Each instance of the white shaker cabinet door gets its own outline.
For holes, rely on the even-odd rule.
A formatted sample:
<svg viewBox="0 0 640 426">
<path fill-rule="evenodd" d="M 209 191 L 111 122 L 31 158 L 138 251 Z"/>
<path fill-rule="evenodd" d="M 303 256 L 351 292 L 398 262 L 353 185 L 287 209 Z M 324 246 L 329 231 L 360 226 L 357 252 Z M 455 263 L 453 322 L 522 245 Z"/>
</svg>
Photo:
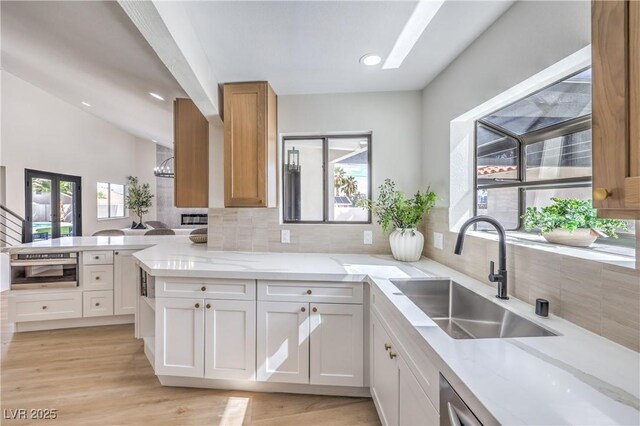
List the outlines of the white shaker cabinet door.
<svg viewBox="0 0 640 426">
<path fill-rule="evenodd" d="M 422 388 L 404 360 L 399 359 L 399 425 L 417 425 L 434 426 L 440 424 L 439 414 Z"/>
<path fill-rule="evenodd" d="M 137 269 L 133 255 L 137 250 L 119 250 L 114 252 L 114 315 L 135 314 L 137 295 Z"/>
<path fill-rule="evenodd" d="M 171 375 L 189 377 L 204 377 L 204 322 L 204 299 L 190 299 L 156 298 L 156 330 L 155 371 L 156 375 Z"/>
<path fill-rule="evenodd" d="M 255 380 L 256 361 L 256 301 L 212 300 L 206 299 L 205 304 L 205 377 L 213 379 L 246 380 Z"/>
<path fill-rule="evenodd" d="M 335 304 L 324 304 L 312 303 L 310 318 L 310 383 L 314 385 L 363 386 L 364 374 L 364 346 L 363 305 Z"/>
<path fill-rule="evenodd" d="M 393 346 L 391 339 L 375 315 L 372 315 L 371 372 L 370 378 L 371 384 L 371 394 L 381 419 L 383 425 L 397 425 L 399 419 L 398 415 L 399 395 L 399 372 L 397 359 L 397 353 Z"/>
<path fill-rule="evenodd" d="M 285 302 L 258 302 L 257 317 L 257 377 L 258 381 L 289 383 L 309 383 L 309 303 Z"/>
</svg>

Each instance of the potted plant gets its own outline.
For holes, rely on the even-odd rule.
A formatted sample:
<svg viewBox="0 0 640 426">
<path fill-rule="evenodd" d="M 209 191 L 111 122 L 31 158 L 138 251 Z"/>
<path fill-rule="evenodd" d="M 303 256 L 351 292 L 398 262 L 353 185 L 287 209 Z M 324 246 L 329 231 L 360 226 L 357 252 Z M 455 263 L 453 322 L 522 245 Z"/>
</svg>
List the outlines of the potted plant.
<svg viewBox="0 0 640 426">
<path fill-rule="evenodd" d="M 145 229 L 146 227 L 143 223 L 142 216 L 147 213 L 152 205 L 152 200 L 154 196 L 151 192 L 149 184 L 147 183 L 140 185 L 137 177 L 131 176 L 127 176 L 128 184 L 126 197 L 125 201 L 128 209 L 134 212 L 139 219 L 139 223 L 133 222 L 132 229 Z"/>
<path fill-rule="evenodd" d="M 553 204 L 544 208 L 529 207 L 523 216 L 525 228 L 529 231 L 539 229 L 542 236 L 549 242 L 573 246 L 588 247 L 600 236 L 618 237 L 616 233 L 617 229 L 628 231 L 627 225 L 623 220 L 598 218 L 590 200 L 551 198 Z"/>
<path fill-rule="evenodd" d="M 363 200 L 360 204 L 374 213 L 377 217 L 377 223 L 381 225 L 385 233 L 393 229 L 389 236 L 390 245 L 394 258 L 401 261 L 416 261 L 420 259 L 424 243 L 424 235 L 416 229 L 424 215 L 429 213 L 436 203 L 437 195 L 428 188 L 425 192 L 417 191 L 413 198 L 408 198 L 401 192 L 396 189 L 395 184 L 392 180 L 388 179 L 379 187 L 379 195 L 377 201 Z"/>
</svg>

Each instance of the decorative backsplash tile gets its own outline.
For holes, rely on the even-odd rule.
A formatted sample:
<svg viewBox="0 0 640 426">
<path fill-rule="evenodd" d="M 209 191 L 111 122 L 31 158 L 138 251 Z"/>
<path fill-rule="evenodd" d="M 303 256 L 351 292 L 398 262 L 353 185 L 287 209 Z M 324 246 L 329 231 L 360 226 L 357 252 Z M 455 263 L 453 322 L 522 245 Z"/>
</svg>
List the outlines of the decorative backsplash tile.
<svg viewBox="0 0 640 426">
<path fill-rule="evenodd" d="M 209 213 L 209 223 L 208 246 L 216 250 L 255 251 L 272 252 L 317 252 L 381 254 L 390 254 L 388 239 L 377 224 L 366 225 L 324 224 L 279 224 L 279 210 L 275 208 L 210 208 Z M 366 229 L 373 231 L 373 245 L 363 245 L 363 233 Z M 290 244 L 281 244 L 280 233 L 281 229 L 288 229 L 290 233 Z"/>
</svg>

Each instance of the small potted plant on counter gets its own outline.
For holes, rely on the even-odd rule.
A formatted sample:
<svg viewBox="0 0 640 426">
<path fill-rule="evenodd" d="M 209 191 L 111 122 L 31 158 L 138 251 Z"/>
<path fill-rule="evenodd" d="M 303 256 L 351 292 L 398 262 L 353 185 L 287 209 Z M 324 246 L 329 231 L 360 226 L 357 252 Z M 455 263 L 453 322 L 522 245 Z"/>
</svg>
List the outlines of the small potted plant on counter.
<svg viewBox="0 0 640 426">
<path fill-rule="evenodd" d="M 628 231 L 627 225 L 623 220 L 598 218 L 590 200 L 552 198 L 553 204 L 543 208 L 533 207 L 527 208 L 526 213 L 522 216 L 526 230 L 539 229 L 541 234 L 548 242 L 581 247 L 588 247 L 600 236 L 618 238 L 616 230 Z"/>
<path fill-rule="evenodd" d="M 425 192 L 418 191 L 413 198 L 409 198 L 395 188 L 395 183 L 388 178 L 379 188 L 379 195 L 377 201 L 367 200 L 361 200 L 360 205 L 372 211 L 377 218 L 377 223 L 382 226 L 384 232 L 387 233 L 393 229 L 389 236 L 389 240 L 392 252 L 394 258 L 401 261 L 416 261 L 420 259 L 424 243 L 424 235 L 416 229 L 424 215 L 429 213 L 436 203 L 437 195 L 428 188 Z"/>
<path fill-rule="evenodd" d="M 127 176 L 128 184 L 126 197 L 125 201 L 128 209 L 135 213 L 139 219 L 139 223 L 133 222 L 132 229 L 145 229 L 146 227 L 143 223 L 142 216 L 147 213 L 152 205 L 152 200 L 154 196 L 150 190 L 150 185 L 147 183 L 140 185 L 137 177 L 133 176 Z"/>
</svg>

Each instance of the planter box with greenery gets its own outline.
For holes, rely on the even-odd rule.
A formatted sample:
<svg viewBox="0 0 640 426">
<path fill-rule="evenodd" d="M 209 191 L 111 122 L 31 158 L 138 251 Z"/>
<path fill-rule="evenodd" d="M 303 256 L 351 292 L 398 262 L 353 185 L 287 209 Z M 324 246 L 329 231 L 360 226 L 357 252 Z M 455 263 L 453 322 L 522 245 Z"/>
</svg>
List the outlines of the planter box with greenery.
<svg viewBox="0 0 640 426">
<path fill-rule="evenodd" d="M 408 198 L 395 188 L 395 183 L 388 178 L 379 188 L 379 195 L 377 201 L 363 200 L 358 204 L 372 211 L 377 218 L 377 222 L 381 225 L 385 234 L 393 229 L 389 236 L 390 245 L 394 258 L 401 261 L 416 261 L 420 259 L 424 243 L 424 236 L 417 229 L 424 215 L 429 213 L 436 203 L 437 195 L 428 188 L 425 192 L 418 191 L 413 198 Z"/>
<path fill-rule="evenodd" d="M 573 246 L 588 247 L 601 235 L 618 238 L 616 230 L 628 231 L 627 225 L 623 220 L 598 218 L 590 200 L 552 198 L 553 204 L 544 208 L 529 207 L 523 216 L 525 228 L 529 231 L 539 229 L 542 236 L 549 242 Z"/>
</svg>

